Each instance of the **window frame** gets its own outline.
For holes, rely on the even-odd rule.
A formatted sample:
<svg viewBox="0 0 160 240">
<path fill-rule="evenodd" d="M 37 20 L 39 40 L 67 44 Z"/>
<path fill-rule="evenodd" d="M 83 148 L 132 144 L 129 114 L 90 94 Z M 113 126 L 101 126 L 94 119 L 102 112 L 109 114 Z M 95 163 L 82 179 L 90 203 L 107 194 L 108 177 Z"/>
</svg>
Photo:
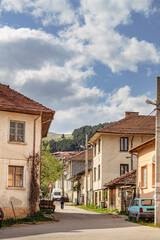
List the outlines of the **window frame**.
<svg viewBox="0 0 160 240">
<path fill-rule="evenodd" d="M 97 144 L 95 142 L 94 147 L 94 156 L 96 156 L 96 152 Z"/>
<path fill-rule="evenodd" d="M 98 166 L 98 180 L 100 180 L 100 174 L 101 176 L 100 171 L 100 163 Z"/>
<path fill-rule="evenodd" d="M 141 166 L 141 188 L 146 189 L 148 188 L 148 168 L 147 164 L 143 166 Z M 144 178 L 143 171 L 145 167 L 146 169 L 146 184 L 144 187 Z"/>
<path fill-rule="evenodd" d="M 124 152 L 128 151 L 129 147 L 129 138 L 127 137 L 120 137 L 120 151 L 126 151 Z M 127 140 L 127 145 L 126 147 L 125 140 Z"/>
<path fill-rule="evenodd" d="M 10 188 L 24 188 L 24 166 L 20 165 L 8 165 L 8 172 L 7 183 L 7 187 Z M 14 169 L 18 168 L 22 168 L 22 173 L 21 177 L 22 175 L 21 179 L 22 183 L 21 186 L 17 186 L 16 183 L 16 178 L 17 174 L 16 173 L 16 169 L 14 172 L 13 176 L 14 180 L 13 178 L 14 184 L 13 185 L 9 185 L 9 168 L 14 168 Z"/>
<path fill-rule="evenodd" d="M 25 131 L 26 125 L 25 121 L 21 120 L 18 120 L 10 119 L 9 124 L 9 143 L 23 143 L 21 144 L 25 143 Z M 18 123 L 22 123 L 23 125 L 23 133 L 22 137 L 23 135 L 23 139 L 22 141 L 18 140 Z M 15 123 L 15 132 L 14 137 L 15 135 L 15 140 L 11 140 L 11 136 L 14 134 L 11 134 L 11 130 L 12 126 L 11 128 L 11 123 Z"/>
<path fill-rule="evenodd" d="M 120 164 L 120 176 L 127 173 L 128 171 L 129 173 L 129 164 Z M 127 172 L 123 173 L 121 173 L 121 166 L 127 166 Z"/>
<path fill-rule="evenodd" d="M 94 182 L 96 182 L 96 167 L 94 167 Z"/>
<path fill-rule="evenodd" d="M 152 163 L 152 187 L 155 187 L 155 165 L 156 164 Z"/>
<path fill-rule="evenodd" d="M 99 137 L 98 144 L 98 153 L 102 152 L 101 151 L 101 139 Z"/>
</svg>

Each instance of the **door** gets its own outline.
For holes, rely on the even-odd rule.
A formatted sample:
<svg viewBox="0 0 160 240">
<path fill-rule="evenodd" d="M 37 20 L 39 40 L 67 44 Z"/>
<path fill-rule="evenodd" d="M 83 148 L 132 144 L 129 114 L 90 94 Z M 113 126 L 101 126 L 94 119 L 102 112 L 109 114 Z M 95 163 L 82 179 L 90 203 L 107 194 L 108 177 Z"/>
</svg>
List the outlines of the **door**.
<svg viewBox="0 0 160 240">
<path fill-rule="evenodd" d="M 116 199 L 115 188 L 110 188 L 109 191 L 109 206 L 110 210 L 114 210 L 116 208 L 116 204 L 114 203 L 116 203 Z"/>
</svg>

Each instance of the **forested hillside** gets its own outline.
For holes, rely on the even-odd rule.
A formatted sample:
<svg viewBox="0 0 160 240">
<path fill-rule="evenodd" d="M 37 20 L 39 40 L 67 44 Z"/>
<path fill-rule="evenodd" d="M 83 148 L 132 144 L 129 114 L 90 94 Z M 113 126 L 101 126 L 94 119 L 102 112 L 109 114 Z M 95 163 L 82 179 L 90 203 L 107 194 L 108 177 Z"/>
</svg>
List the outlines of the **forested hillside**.
<svg viewBox="0 0 160 240">
<path fill-rule="evenodd" d="M 82 150 L 80 146 L 85 144 L 85 135 L 88 134 L 88 138 L 90 138 L 95 132 L 97 130 L 111 123 L 102 123 L 104 124 L 100 124 L 93 126 L 89 126 L 87 125 L 74 130 L 72 134 L 72 138 L 65 138 L 65 136 L 63 133 L 62 136 L 59 140 L 59 141 L 53 139 L 49 140 L 45 139 L 43 140 L 43 144 L 45 147 L 49 144 L 50 152 L 67 151 L 77 151 Z"/>
</svg>

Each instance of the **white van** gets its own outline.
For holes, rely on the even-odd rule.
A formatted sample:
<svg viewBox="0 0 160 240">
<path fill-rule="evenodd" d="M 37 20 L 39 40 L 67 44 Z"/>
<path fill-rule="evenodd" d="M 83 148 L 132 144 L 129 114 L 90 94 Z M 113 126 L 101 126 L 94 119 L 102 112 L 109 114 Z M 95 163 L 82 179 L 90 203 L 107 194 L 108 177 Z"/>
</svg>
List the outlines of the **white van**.
<svg viewBox="0 0 160 240">
<path fill-rule="evenodd" d="M 61 189 L 55 189 L 55 187 L 52 191 L 52 195 L 51 196 L 52 200 L 57 200 L 57 201 L 61 199 L 62 193 Z"/>
</svg>

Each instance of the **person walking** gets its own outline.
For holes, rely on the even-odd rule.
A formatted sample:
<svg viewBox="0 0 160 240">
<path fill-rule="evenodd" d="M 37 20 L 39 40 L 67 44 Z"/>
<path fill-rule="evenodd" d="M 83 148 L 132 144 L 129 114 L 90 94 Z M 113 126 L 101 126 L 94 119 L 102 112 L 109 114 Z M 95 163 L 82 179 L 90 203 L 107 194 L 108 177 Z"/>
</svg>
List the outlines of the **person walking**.
<svg viewBox="0 0 160 240">
<path fill-rule="evenodd" d="M 65 199 L 64 201 L 64 196 L 62 196 L 60 200 L 61 204 L 61 209 L 64 209 L 64 205 Z"/>
</svg>

